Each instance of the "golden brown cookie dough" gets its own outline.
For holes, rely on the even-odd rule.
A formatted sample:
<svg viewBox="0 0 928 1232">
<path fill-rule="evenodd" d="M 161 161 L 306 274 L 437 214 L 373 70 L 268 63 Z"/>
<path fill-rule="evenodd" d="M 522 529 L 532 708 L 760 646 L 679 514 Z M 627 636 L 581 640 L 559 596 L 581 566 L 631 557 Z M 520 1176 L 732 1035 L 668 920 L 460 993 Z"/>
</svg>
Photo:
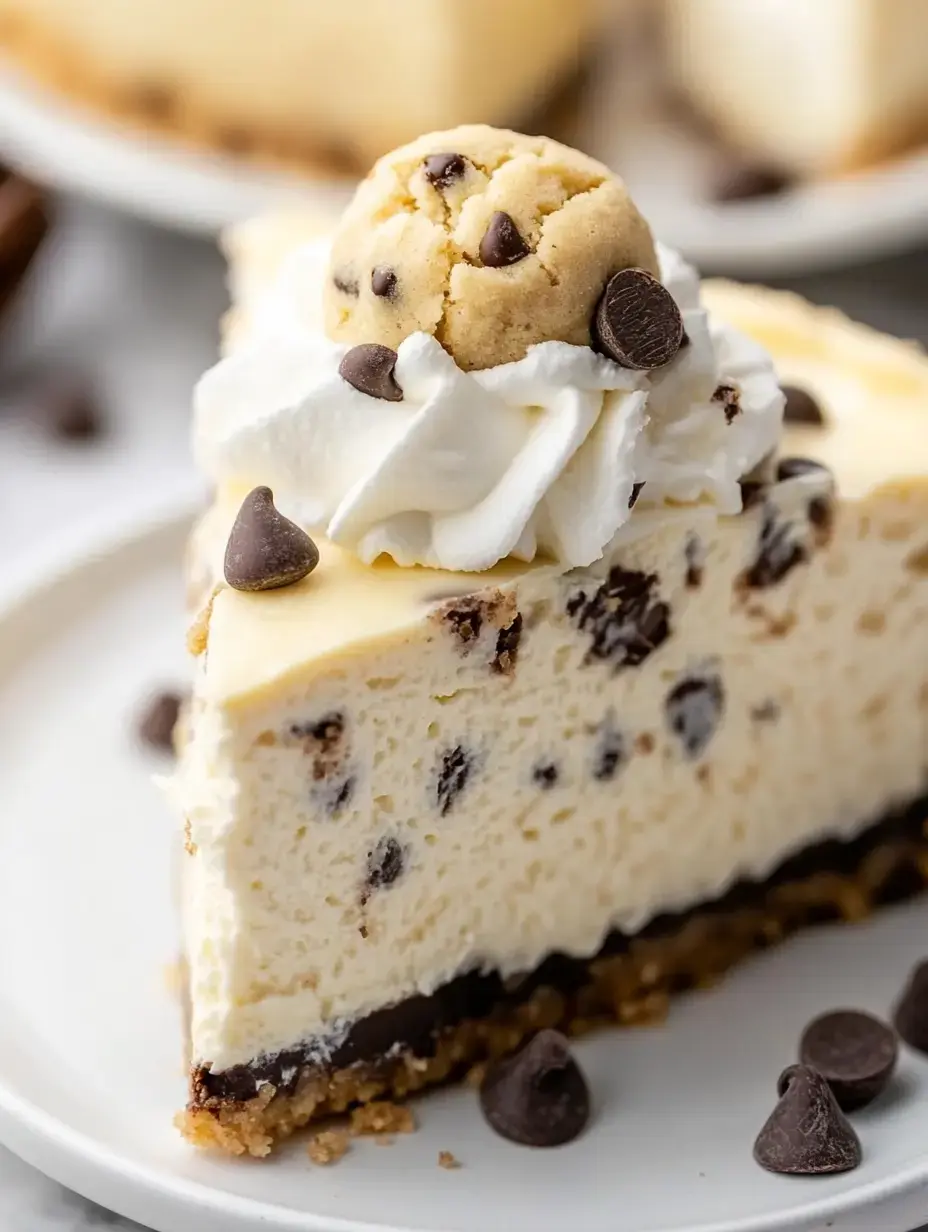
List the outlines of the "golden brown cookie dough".
<svg viewBox="0 0 928 1232">
<path fill-rule="evenodd" d="M 553 140 L 475 125 L 426 136 L 383 157 L 360 186 L 334 238 L 324 295 L 326 331 L 333 340 L 350 343 L 378 343 L 393 348 L 417 330 L 433 334 L 464 369 L 478 369 L 520 359 L 534 343 L 555 339 L 588 346 L 593 312 L 609 276 L 621 269 L 639 267 L 658 273 L 652 234 L 621 181 L 602 164 Z"/>
</svg>

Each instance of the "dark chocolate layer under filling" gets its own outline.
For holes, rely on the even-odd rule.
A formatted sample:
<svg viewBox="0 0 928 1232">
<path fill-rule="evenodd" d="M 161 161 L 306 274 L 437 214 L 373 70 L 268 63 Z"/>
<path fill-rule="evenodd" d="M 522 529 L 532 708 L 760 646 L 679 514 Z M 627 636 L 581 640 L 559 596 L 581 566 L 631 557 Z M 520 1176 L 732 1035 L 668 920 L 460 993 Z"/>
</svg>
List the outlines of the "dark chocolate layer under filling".
<svg viewBox="0 0 928 1232">
<path fill-rule="evenodd" d="M 928 819 L 928 796 L 922 797 L 910 807 L 890 815 L 849 841 L 831 840 L 812 845 L 785 861 L 764 882 L 741 881 L 717 899 L 679 913 L 661 915 L 633 938 L 614 930 L 597 953 L 587 960 L 552 952 L 535 970 L 519 980 L 504 981 L 497 972 L 472 971 L 455 977 L 429 996 L 416 995 L 357 1021 L 331 1055 L 326 1071 L 340 1070 L 358 1062 L 376 1062 L 398 1048 L 422 1058 L 432 1056 L 438 1035 L 468 1019 L 483 1019 L 499 1009 L 525 1003 L 538 988 L 545 985 L 569 996 L 589 981 L 591 964 L 598 959 L 620 954 L 637 938 L 659 939 L 679 932 L 692 917 L 757 908 L 774 887 L 804 882 L 818 874 L 852 875 L 871 852 L 880 847 L 912 847 L 912 855 L 925 850 Z M 271 1082 L 281 1094 L 292 1094 L 306 1065 L 318 1066 L 318 1048 L 303 1046 L 214 1073 L 206 1065 L 193 1072 L 193 1106 L 214 1106 L 218 1103 L 244 1102 L 256 1096 L 259 1083 Z M 901 901 L 925 889 L 925 878 L 919 874 L 913 862 L 900 861 L 896 874 L 881 884 L 874 898 L 874 906 Z M 841 918 L 837 907 L 821 915 L 821 922 Z M 693 982 L 681 980 L 680 991 Z"/>
</svg>

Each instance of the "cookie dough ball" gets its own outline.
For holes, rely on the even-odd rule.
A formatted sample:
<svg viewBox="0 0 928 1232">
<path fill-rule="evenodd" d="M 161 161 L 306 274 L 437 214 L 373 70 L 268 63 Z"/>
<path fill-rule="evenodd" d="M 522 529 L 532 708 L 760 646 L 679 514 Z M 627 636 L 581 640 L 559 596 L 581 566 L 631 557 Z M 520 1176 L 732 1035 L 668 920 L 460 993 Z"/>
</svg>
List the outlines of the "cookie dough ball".
<svg viewBox="0 0 928 1232">
<path fill-rule="evenodd" d="M 394 348 L 416 330 L 433 334 L 463 369 L 480 369 L 522 358 L 531 345 L 552 339 L 589 346 L 593 313 L 609 276 L 631 266 L 658 273 L 653 237 L 622 182 L 602 164 L 552 140 L 481 126 L 464 126 L 447 132 L 430 134 L 382 158 L 360 186 L 334 238 L 324 297 L 326 331 L 332 339 L 350 344 L 377 343 Z"/>
</svg>

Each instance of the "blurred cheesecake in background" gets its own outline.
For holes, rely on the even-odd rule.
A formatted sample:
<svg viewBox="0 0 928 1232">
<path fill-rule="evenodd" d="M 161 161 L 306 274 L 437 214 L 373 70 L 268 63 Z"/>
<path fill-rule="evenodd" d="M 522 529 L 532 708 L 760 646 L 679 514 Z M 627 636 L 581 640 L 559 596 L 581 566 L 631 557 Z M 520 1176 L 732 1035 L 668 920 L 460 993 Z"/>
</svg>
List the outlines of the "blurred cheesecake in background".
<svg viewBox="0 0 928 1232">
<path fill-rule="evenodd" d="M 374 157 L 423 130 L 447 127 L 464 119 L 494 122 L 528 120 L 574 72 L 596 24 L 597 0 L 355 0 L 339 4 L 281 0 L 0 0 L 0 50 L 12 63 L 69 97 L 147 126 L 180 132 L 223 149 L 351 168 L 366 167 Z"/>
<path fill-rule="evenodd" d="M 787 172 L 811 176 L 851 170 L 877 161 L 928 138 L 928 0 L 665 0 L 669 68 L 678 88 L 727 141 L 754 159 L 763 159 Z"/>
</svg>

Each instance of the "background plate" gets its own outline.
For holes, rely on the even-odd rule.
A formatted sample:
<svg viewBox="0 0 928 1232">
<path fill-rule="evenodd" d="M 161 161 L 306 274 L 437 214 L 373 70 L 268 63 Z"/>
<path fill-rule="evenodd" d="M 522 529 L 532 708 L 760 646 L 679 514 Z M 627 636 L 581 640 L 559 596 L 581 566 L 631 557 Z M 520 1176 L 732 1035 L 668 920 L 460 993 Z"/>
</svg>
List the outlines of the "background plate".
<svg viewBox="0 0 928 1232">
<path fill-rule="evenodd" d="M 563 105 L 559 104 L 539 126 L 601 158 L 624 174 L 657 235 L 708 270 L 751 276 L 786 274 L 863 260 L 905 248 L 928 236 L 928 153 L 922 151 L 846 179 L 806 185 L 787 195 L 722 206 L 709 201 L 706 184 L 716 175 L 717 152 L 668 113 L 652 72 L 645 75 L 652 60 L 627 49 L 605 53 Z M 37 88 L 8 68 L 0 70 L 0 153 L 28 173 L 60 189 L 78 192 L 173 228 L 211 234 L 231 223 L 297 200 L 335 219 L 353 189 L 350 182 L 286 174 L 108 123 Z"/>
<path fill-rule="evenodd" d="M 797 1180 L 768 1176 L 751 1162 L 752 1139 L 773 1103 L 775 1079 L 809 1016 L 844 1002 L 885 1013 L 911 964 L 924 953 L 928 906 L 899 908 L 864 926 L 820 930 L 742 967 L 720 989 L 680 999 L 663 1029 L 606 1033 L 577 1045 L 596 1097 L 596 1118 L 582 1140 L 558 1151 L 530 1152 L 501 1142 L 483 1125 L 472 1090 L 456 1089 L 418 1102 L 419 1132 L 383 1149 L 361 1141 L 335 1168 L 312 1167 L 298 1141 L 266 1163 L 234 1162 L 194 1154 L 173 1131 L 170 1118 L 184 1099 L 180 1012 L 164 975 L 177 952 L 170 885 L 176 826 L 149 780 L 160 767 L 132 743 L 133 716 L 150 689 L 182 679 L 184 625 L 179 565 L 187 516 L 164 520 L 114 546 L 96 543 L 42 564 L 42 585 L 18 582 L 0 617 L 0 973 L 0 1140 L 51 1175 L 96 1201 L 164 1232 L 266 1232 L 271 1229 L 431 1232 L 723 1232 L 905 1232 L 928 1213 L 928 1061 L 906 1053 L 893 1090 L 857 1119 L 867 1158 L 859 1172 L 833 1179 Z M 452 1150 L 464 1166 L 450 1173 L 436 1166 L 438 1149 Z"/>
</svg>

